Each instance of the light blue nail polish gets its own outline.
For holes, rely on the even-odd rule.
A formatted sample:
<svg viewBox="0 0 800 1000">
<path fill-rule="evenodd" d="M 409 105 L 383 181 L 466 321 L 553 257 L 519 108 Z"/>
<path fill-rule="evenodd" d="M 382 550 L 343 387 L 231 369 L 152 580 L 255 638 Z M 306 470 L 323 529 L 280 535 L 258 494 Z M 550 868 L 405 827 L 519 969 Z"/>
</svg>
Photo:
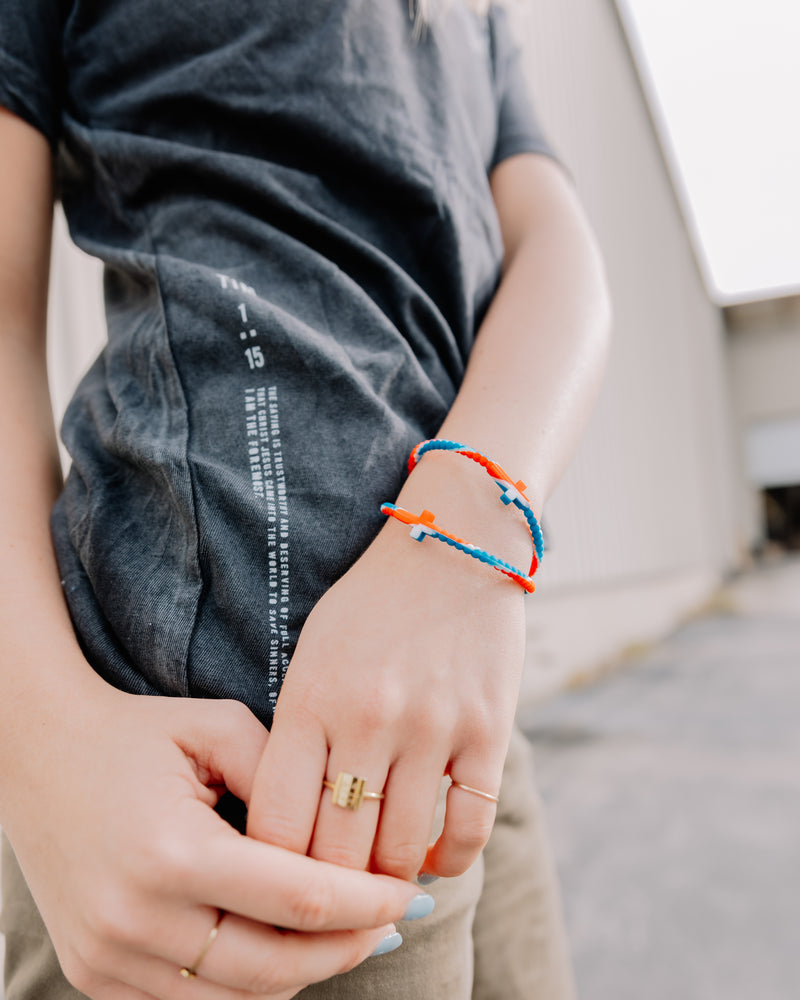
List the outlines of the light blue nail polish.
<svg viewBox="0 0 800 1000">
<path fill-rule="evenodd" d="M 420 873 L 417 877 L 416 881 L 419 885 L 424 886 L 432 884 L 438 880 L 439 876 L 431 874 L 425 873 Z"/>
<path fill-rule="evenodd" d="M 402 944 L 403 938 L 397 931 L 384 937 L 369 957 L 373 957 L 385 954 L 395 950 Z"/>
<path fill-rule="evenodd" d="M 421 893 L 414 897 L 410 902 L 402 919 L 407 920 L 413 920 L 420 919 L 430 914 L 434 908 L 435 904 L 433 897 L 425 893 Z"/>
</svg>

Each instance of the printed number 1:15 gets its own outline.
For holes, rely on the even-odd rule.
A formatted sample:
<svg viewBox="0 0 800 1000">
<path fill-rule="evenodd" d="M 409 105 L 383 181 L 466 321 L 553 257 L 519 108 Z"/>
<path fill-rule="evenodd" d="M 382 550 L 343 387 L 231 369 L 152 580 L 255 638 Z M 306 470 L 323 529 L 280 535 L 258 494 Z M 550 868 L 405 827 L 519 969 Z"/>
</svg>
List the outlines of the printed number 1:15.
<svg viewBox="0 0 800 1000">
<path fill-rule="evenodd" d="M 264 367 L 265 360 L 260 346 L 256 345 L 245 350 L 245 354 L 251 369 L 260 368 Z"/>
</svg>

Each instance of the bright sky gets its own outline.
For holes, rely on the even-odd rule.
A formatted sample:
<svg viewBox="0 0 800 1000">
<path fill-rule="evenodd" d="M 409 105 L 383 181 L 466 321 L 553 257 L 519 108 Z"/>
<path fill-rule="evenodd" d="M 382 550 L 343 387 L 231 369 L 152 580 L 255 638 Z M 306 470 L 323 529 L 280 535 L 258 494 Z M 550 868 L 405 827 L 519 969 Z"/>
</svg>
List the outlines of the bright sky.
<svg viewBox="0 0 800 1000">
<path fill-rule="evenodd" d="M 679 194 L 682 200 L 711 296 L 721 305 L 784 294 L 800 294 L 800 2 L 796 0 L 617 0 L 635 52 Z"/>
</svg>

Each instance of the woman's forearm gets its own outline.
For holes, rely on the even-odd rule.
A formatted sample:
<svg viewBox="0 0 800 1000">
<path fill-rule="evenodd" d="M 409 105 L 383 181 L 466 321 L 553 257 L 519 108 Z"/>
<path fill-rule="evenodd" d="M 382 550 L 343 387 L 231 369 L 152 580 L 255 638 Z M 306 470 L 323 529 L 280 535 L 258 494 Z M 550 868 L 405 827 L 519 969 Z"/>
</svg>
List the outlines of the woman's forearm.
<svg viewBox="0 0 800 1000">
<path fill-rule="evenodd" d="M 74 718 L 87 685 L 102 684 L 82 658 L 68 615 L 50 539 L 49 514 L 61 480 L 48 388 L 45 354 L 45 334 L 52 195 L 51 156 L 45 139 L 28 125 L 4 111 L 0 115 L 0 147 L 9 152 L 0 159 L 0 428 L 0 742 L 0 823 L 5 819 L 5 804 L 14 793 L 24 794 L 25 770 L 37 753 L 47 754 L 47 731 L 53 718 Z"/>
<path fill-rule="evenodd" d="M 538 515 L 576 448 L 599 387 L 608 348 L 611 309 L 602 263 L 596 244 L 568 178 L 556 164 L 542 156 L 522 155 L 502 162 L 491 178 L 506 251 L 503 278 L 477 336 L 460 391 L 438 435 L 467 444 L 502 465 L 510 475 L 527 483 L 527 495 Z M 418 513 L 425 507 L 434 511 L 437 523 L 520 567 L 530 560 L 530 540 L 516 518 L 498 516 L 497 493 L 475 467 L 453 455 L 440 452 L 419 463 L 403 487 L 398 502 Z M 452 554 L 428 548 L 427 560 L 449 560 Z"/>
<path fill-rule="evenodd" d="M 527 483 L 535 510 L 540 510 L 573 453 L 597 393 L 605 364 L 610 324 L 610 302 L 599 252 L 571 185 L 558 165 L 542 157 L 527 155 L 502 162 L 493 176 L 493 188 L 506 247 L 506 261 L 502 281 L 478 334 L 461 390 L 441 430 L 441 436 L 462 440 L 500 462 Z"/>
<path fill-rule="evenodd" d="M 43 360 L 6 328 L 0 342 L 0 451 L 3 471 L 0 480 L 0 677 L 0 776 L 0 821 L 13 797 L 26 791 L 25 768 L 36 766 L 36 755 L 49 756 L 48 733 L 55 732 L 57 720 L 77 719 L 79 706 L 87 701 L 87 693 L 104 685 L 85 662 L 74 634 L 62 592 L 58 569 L 50 541 L 49 514 L 59 483 L 58 463 Z"/>
</svg>

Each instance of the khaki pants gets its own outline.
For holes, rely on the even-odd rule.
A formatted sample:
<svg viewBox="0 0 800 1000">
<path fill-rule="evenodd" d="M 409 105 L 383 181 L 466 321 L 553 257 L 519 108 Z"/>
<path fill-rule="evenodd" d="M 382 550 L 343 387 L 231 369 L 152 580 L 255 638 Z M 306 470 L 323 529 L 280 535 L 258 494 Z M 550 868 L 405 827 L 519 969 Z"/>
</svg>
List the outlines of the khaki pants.
<svg viewBox="0 0 800 1000">
<path fill-rule="evenodd" d="M 573 991 L 554 872 L 543 828 L 540 806 L 534 791 L 527 740 L 515 731 L 506 763 L 496 825 L 482 856 L 468 872 L 455 879 L 441 879 L 426 889 L 437 898 L 434 912 L 422 921 L 400 924 L 404 944 L 393 953 L 368 960 L 354 971 L 303 990 L 298 996 L 304 1000 L 372 1000 L 570 1000 Z M 3 904 L 1 928 L 6 936 L 6 1000 L 80 1000 L 83 996 L 68 983 L 61 972 L 52 944 L 6 839 L 3 844 Z"/>
</svg>

